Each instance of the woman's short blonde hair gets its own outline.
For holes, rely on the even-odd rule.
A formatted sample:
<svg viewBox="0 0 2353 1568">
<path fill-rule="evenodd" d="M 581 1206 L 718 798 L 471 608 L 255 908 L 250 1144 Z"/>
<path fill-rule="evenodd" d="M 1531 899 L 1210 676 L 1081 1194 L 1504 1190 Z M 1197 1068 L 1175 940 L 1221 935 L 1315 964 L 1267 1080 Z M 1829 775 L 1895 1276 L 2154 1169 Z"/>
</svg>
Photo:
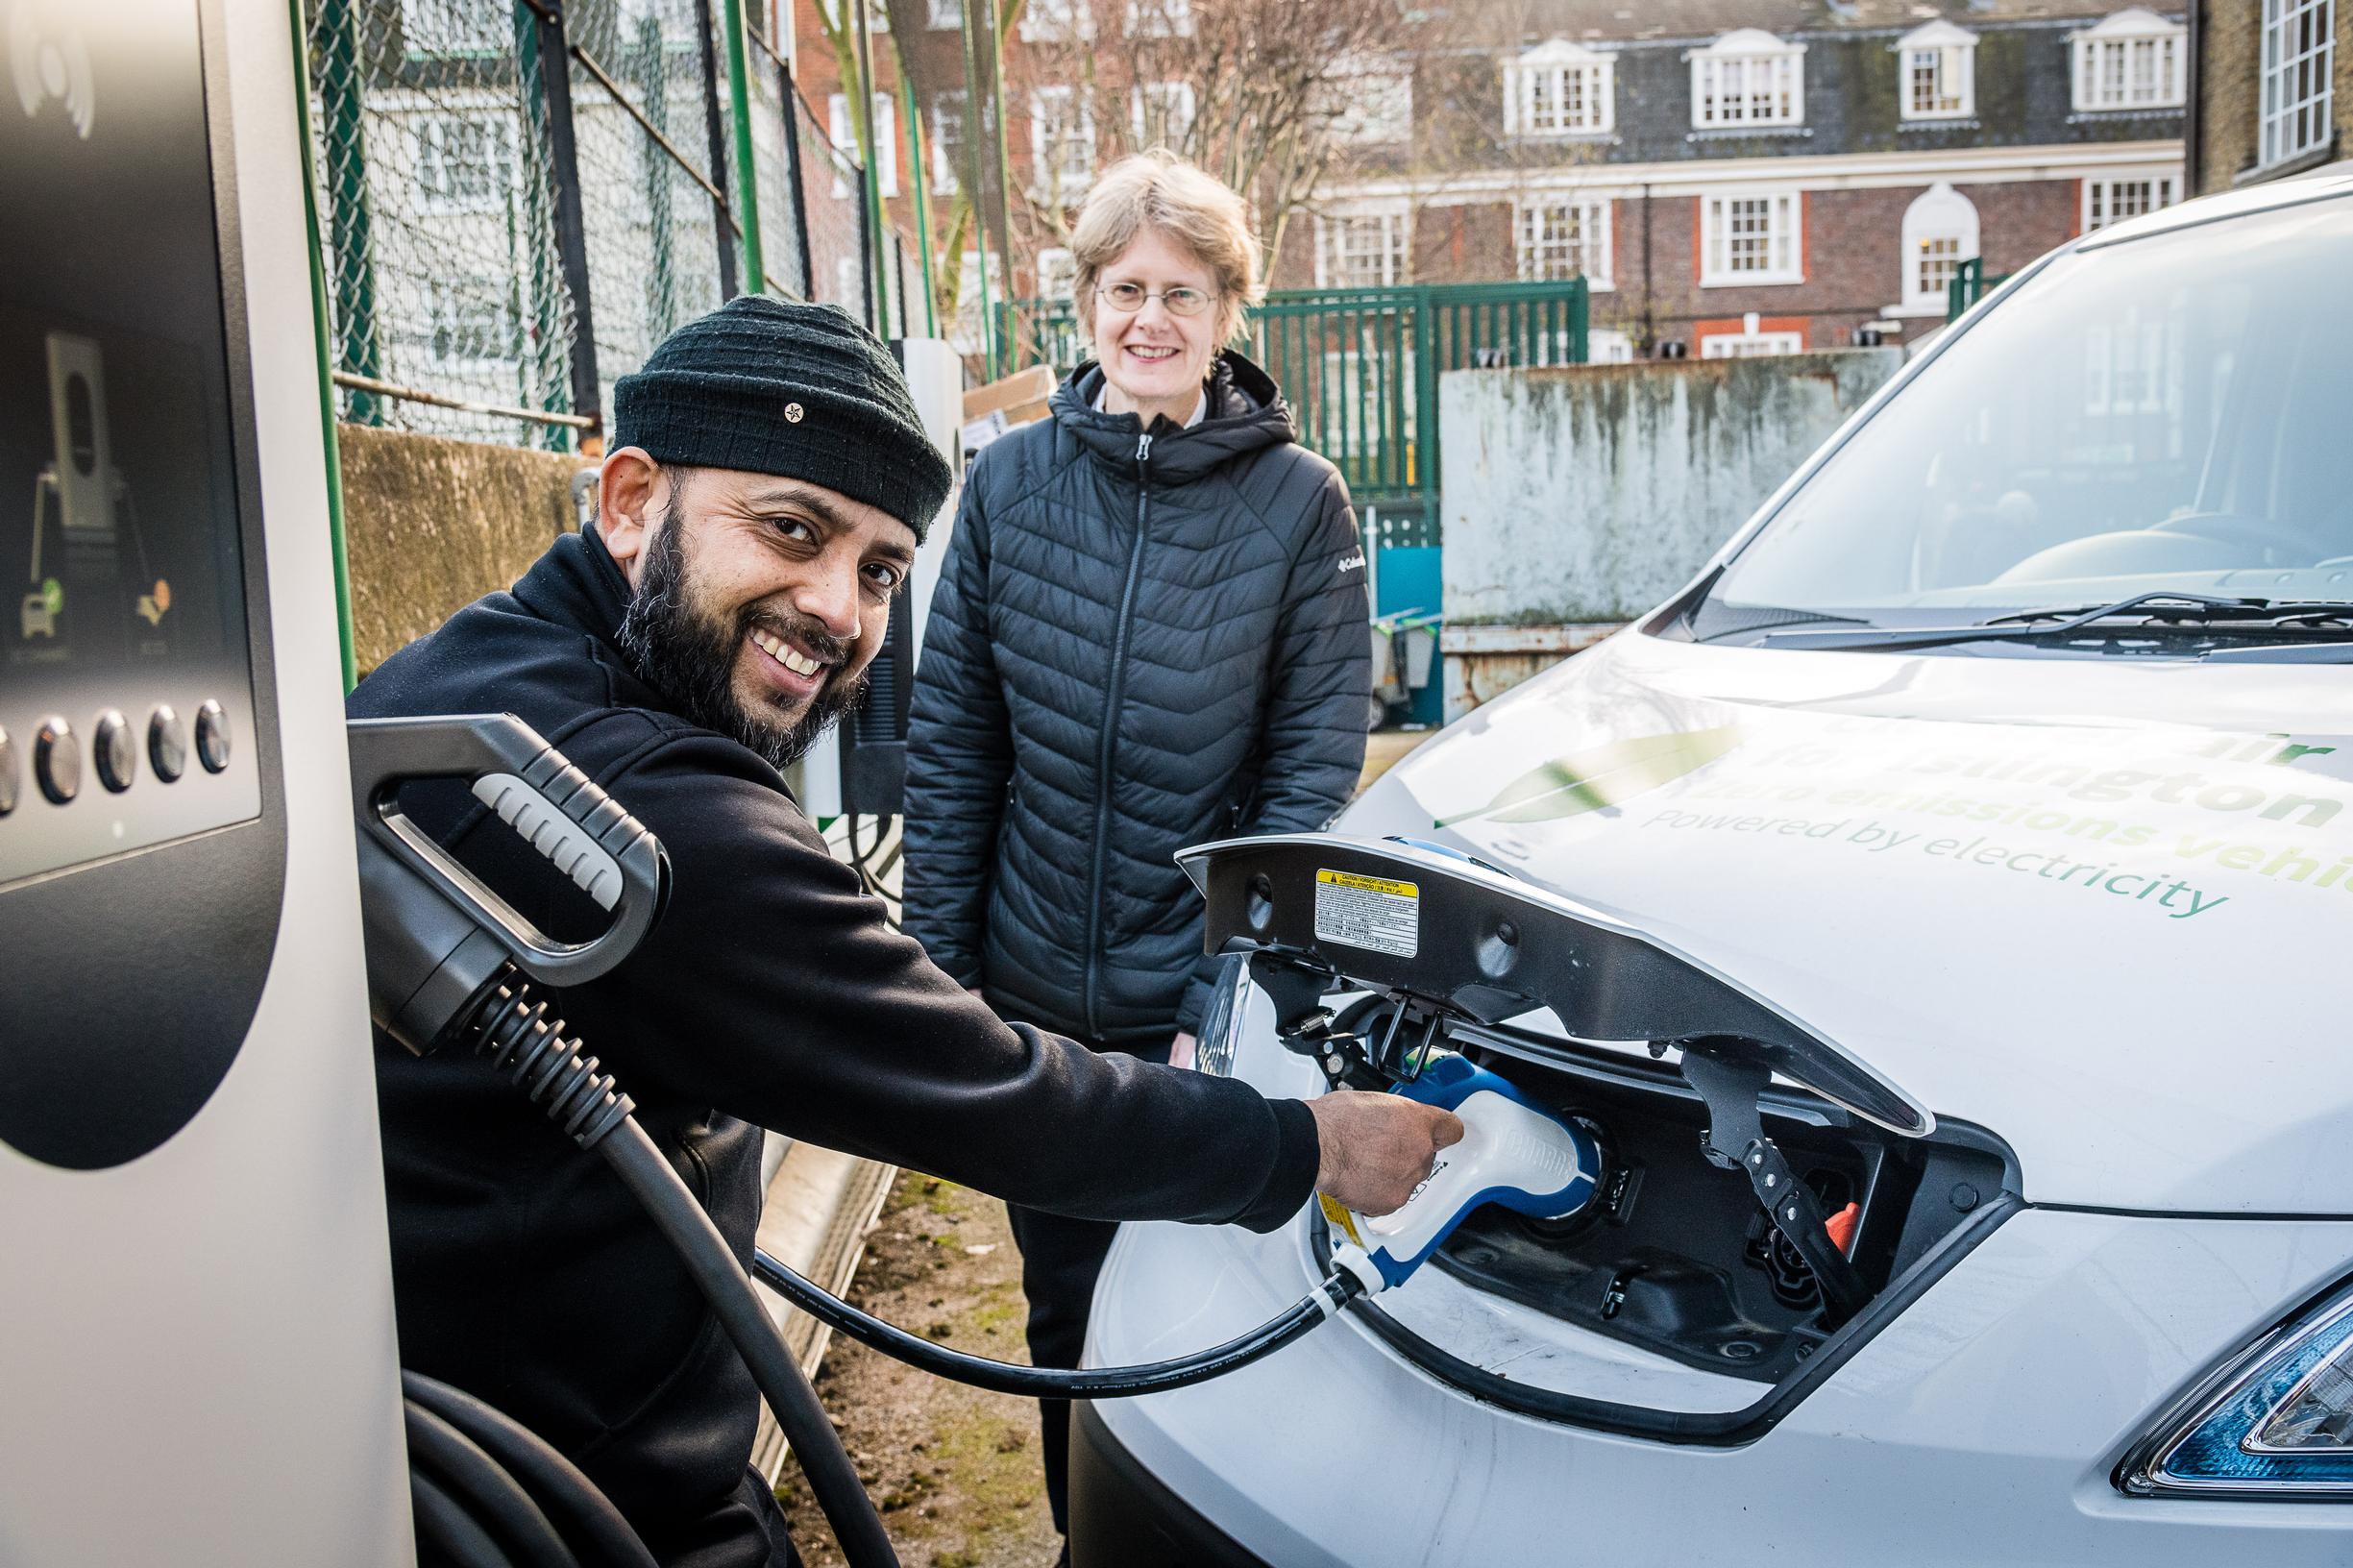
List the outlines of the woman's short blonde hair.
<svg viewBox="0 0 2353 1568">
<path fill-rule="evenodd" d="M 1238 334 L 1245 307 L 1260 299 L 1259 251 L 1243 198 L 1213 176 L 1161 148 L 1122 159 L 1105 172 L 1085 200 L 1070 241 L 1076 269 L 1074 301 L 1081 323 L 1091 334 L 1094 326 L 1095 290 L 1101 276 L 1147 228 L 1160 231 L 1192 253 L 1217 279 L 1216 326 L 1219 344 Z"/>
</svg>

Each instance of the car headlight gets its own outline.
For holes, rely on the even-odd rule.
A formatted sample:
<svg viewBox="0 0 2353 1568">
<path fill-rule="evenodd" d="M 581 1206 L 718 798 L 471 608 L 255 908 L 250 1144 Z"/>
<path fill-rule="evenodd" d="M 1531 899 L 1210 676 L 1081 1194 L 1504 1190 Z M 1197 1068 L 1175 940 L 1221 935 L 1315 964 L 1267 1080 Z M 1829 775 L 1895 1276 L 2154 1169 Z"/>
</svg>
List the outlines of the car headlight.
<svg viewBox="0 0 2353 1568">
<path fill-rule="evenodd" d="M 2118 1485 L 2131 1494 L 2353 1501 L 2353 1288 L 2342 1284 L 2231 1359 L 2177 1404 L 2118 1469 Z"/>
<path fill-rule="evenodd" d="M 1251 988 L 1247 959 L 1238 952 L 1223 957 L 1197 1034 L 1194 1066 L 1202 1072 L 1219 1076 L 1231 1076 L 1238 1043 L 1247 994 Z"/>
</svg>

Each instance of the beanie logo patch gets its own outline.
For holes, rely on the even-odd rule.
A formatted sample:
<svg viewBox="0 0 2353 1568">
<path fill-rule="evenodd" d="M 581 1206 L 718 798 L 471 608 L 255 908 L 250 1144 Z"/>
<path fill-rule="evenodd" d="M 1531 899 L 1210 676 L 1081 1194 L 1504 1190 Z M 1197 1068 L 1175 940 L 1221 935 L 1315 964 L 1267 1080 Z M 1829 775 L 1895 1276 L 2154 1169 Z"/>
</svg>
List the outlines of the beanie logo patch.
<svg viewBox="0 0 2353 1568">
<path fill-rule="evenodd" d="M 788 423 L 797 424 L 801 422 L 804 416 L 803 406 L 798 402 L 790 402 L 785 406 L 783 411 L 784 417 Z"/>
</svg>

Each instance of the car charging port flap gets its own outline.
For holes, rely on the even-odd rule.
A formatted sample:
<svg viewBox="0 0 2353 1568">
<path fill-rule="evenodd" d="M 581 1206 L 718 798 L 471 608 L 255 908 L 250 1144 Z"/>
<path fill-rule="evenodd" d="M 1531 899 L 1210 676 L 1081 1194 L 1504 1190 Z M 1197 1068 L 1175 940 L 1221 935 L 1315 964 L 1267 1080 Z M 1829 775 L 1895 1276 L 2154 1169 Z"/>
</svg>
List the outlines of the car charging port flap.
<svg viewBox="0 0 2353 1568">
<path fill-rule="evenodd" d="M 1795 1251 L 1819 1287 L 1825 1306 L 1825 1326 L 1834 1329 L 1863 1308 L 1871 1295 L 1839 1243 L 1833 1241 L 1820 1197 L 1763 1129 L 1759 1115 L 1760 1097 L 1772 1074 L 1756 1062 L 1720 1053 L 1704 1041 L 1686 1041 L 1681 1063 L 1682 1074 L 1706 1104 L 1710 1122 L 1702 1152 L 1719 1169 L 1738 1170 L 1746 1177 L 1775 1230 Z"/>
</svg>

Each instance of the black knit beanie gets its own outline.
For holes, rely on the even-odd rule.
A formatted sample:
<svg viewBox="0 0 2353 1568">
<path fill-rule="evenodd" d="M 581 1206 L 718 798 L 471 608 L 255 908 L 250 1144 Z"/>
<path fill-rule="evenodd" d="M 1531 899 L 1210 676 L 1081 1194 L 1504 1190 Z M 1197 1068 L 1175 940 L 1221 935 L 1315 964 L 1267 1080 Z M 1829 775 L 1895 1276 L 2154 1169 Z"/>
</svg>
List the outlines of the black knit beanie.
<svg viewBox="0 0 2353 1568">
<path fill-rule="evenodd" d="M 760 473 L 802 479 L 879 508 L 910 526 L 920 540 L 952 486 L 951 469 L 923 429 L 900 368 L 883 344 L 837 306 L 744 295 L 674 331 L 656 347 L 640 371 L 618 380 L 614 392 L 614 445 L 641 447 L 658 461 Z"/>
</svg>

